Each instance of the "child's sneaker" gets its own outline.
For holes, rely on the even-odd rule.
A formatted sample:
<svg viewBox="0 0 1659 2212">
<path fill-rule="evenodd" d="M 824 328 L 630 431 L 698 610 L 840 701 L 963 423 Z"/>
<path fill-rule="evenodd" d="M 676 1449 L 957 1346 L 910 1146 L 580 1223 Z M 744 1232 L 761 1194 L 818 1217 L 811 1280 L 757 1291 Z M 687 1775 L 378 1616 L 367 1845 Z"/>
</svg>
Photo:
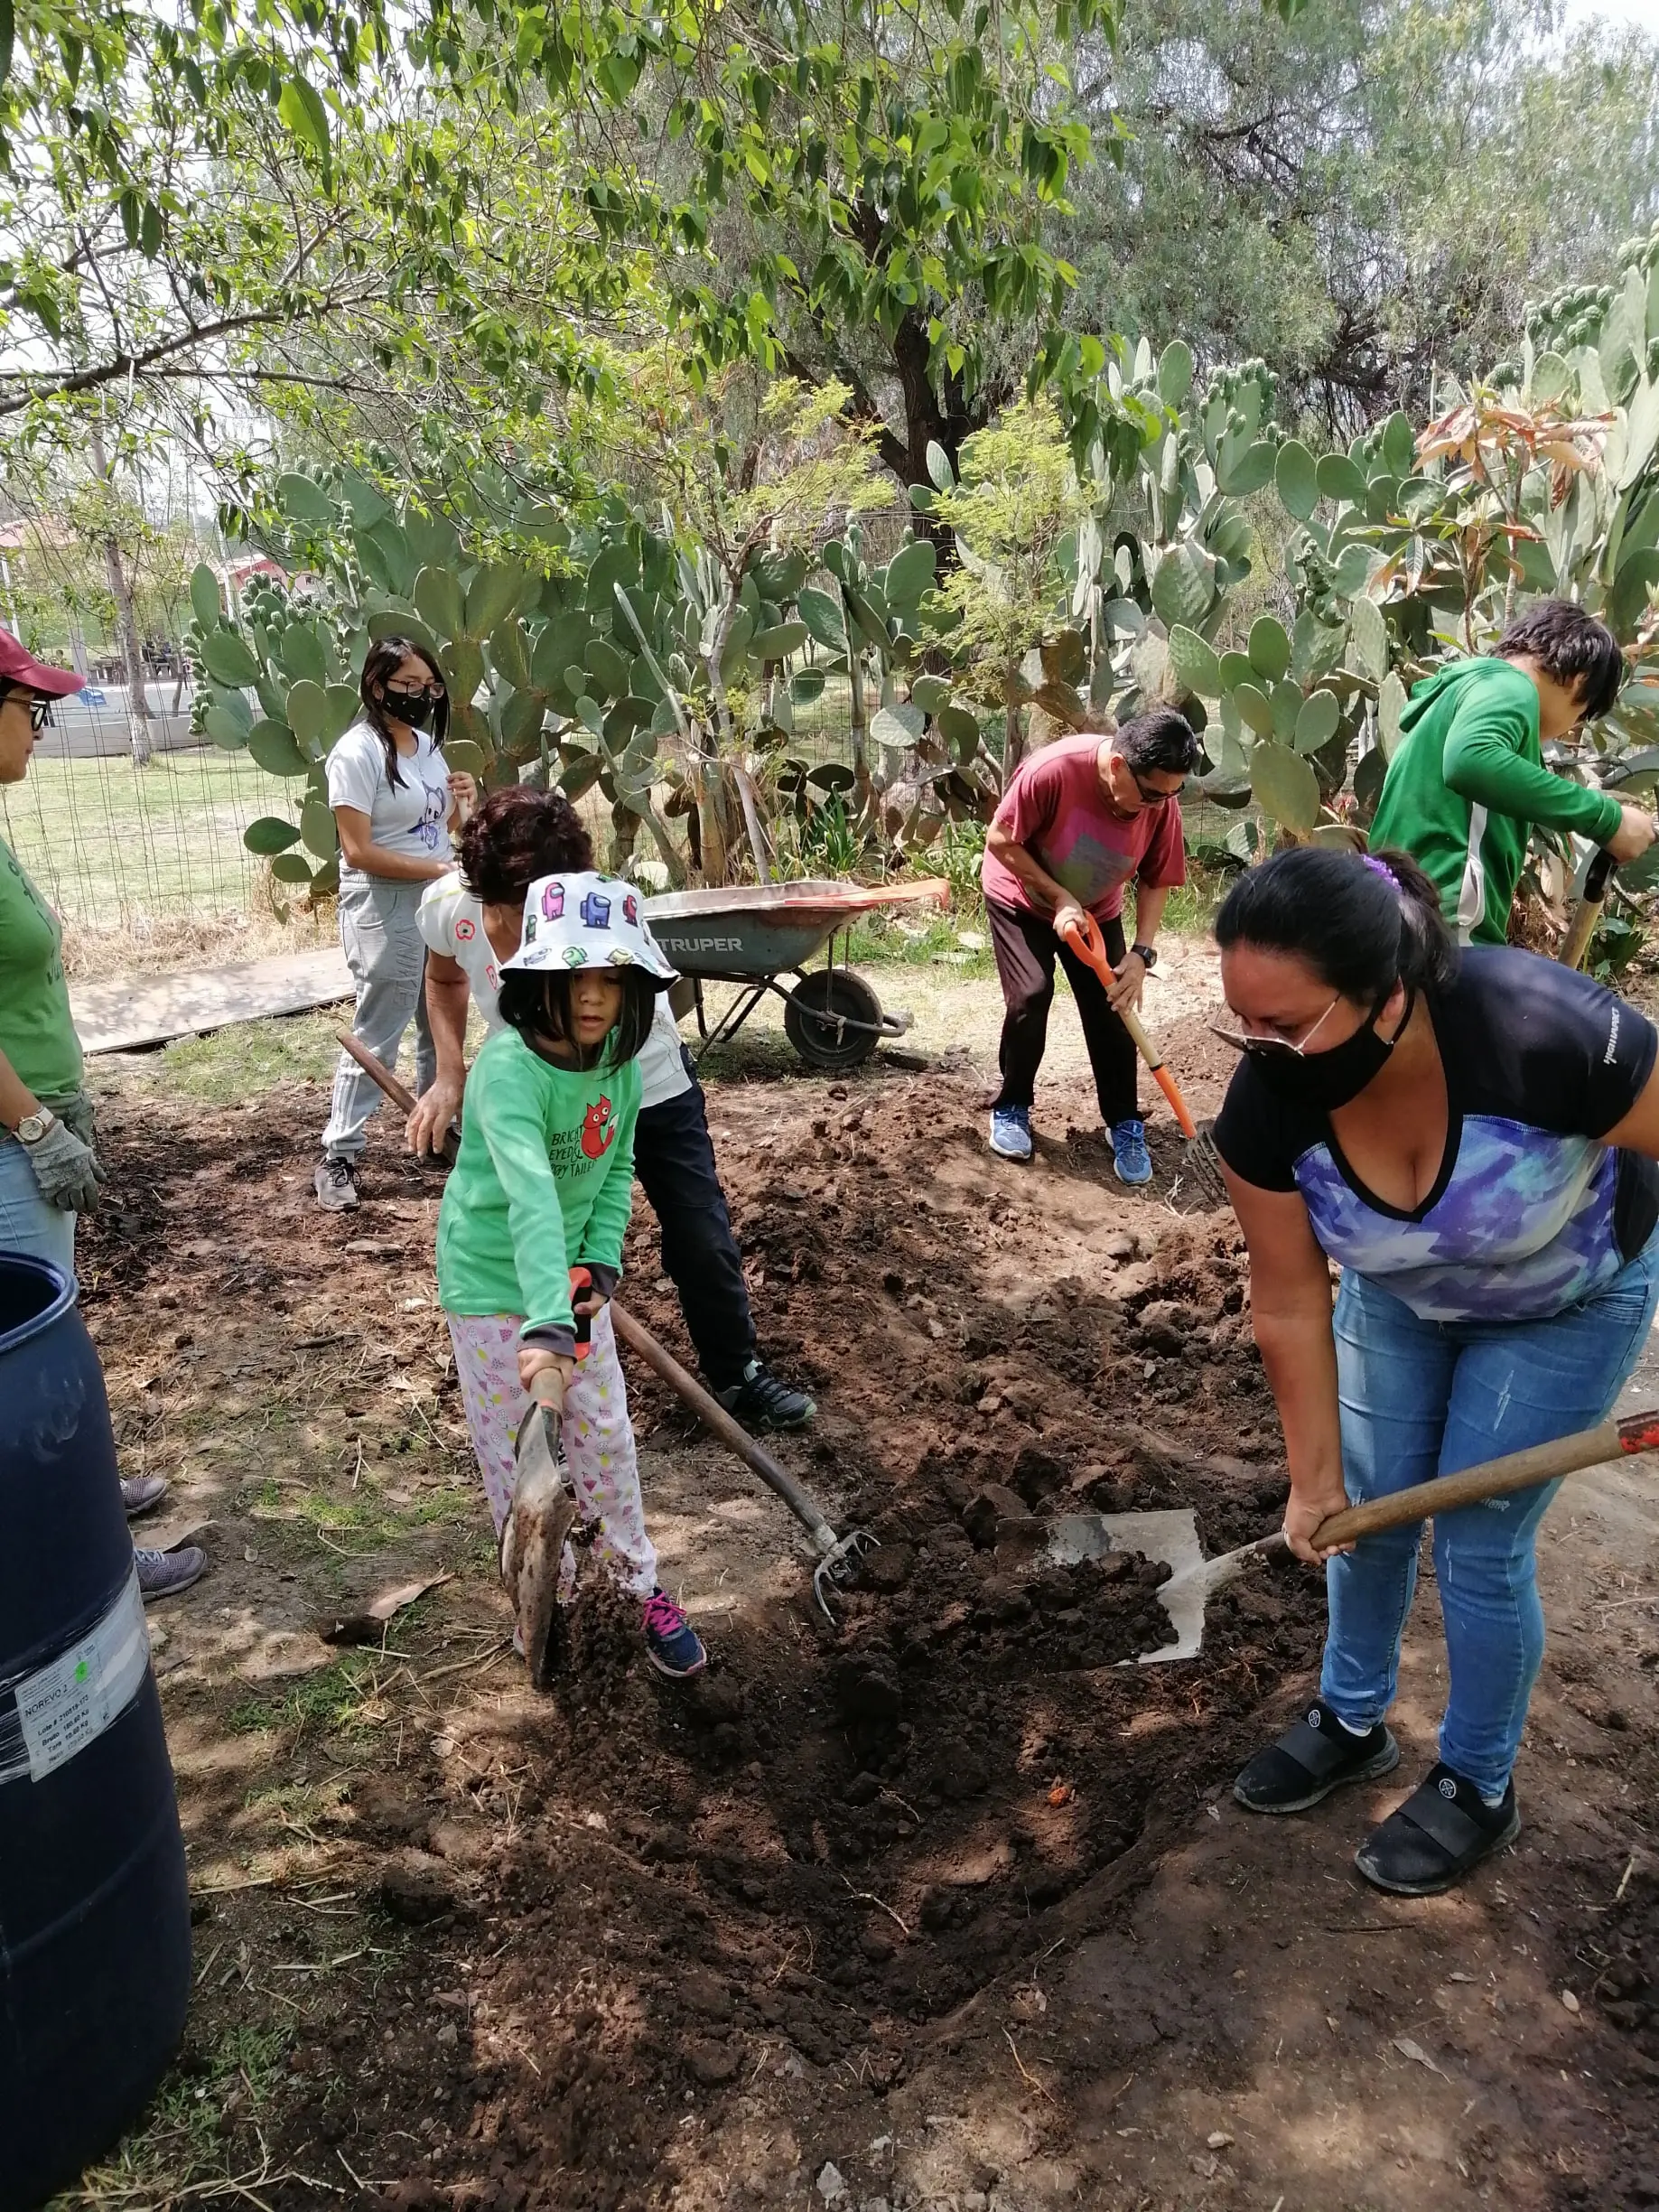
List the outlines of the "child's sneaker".
<svg viewBox="0 0 1659 2212">
<path fill-rule="evenodd" d="M 648 1661 L 660 1673 L 675 1680 L 688 1680 L 703 1673 L 707 1662 L 706 1650 L 678 1605 L 659 1587 L 645 1603 L 643 1629 Z"/>
</svg>

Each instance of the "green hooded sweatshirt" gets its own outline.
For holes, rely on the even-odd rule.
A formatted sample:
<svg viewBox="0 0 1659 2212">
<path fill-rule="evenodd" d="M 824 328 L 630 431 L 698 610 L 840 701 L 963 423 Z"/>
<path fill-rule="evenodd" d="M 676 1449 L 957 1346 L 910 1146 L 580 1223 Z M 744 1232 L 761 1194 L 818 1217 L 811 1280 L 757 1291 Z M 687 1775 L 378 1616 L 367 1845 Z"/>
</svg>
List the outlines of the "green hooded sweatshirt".
<svg viewBox="0 0 1659 2212">
<path fill-rule="evenodd" d="M 1538 689 L 1524 670 L 1499 657 L 1463 659 L 1414 688 L 1402 718 L 1403 741 L 1389 766 L 1368 840 L 1374 852 L 1389 846 L 1410 853 L 1436 884 L 1446 918 L 1462 943 L 1504 944 L 1531 825 L 1539 824 L 1605 845 L 1618 828 L 1622 812 L 1616 798 L 1576 784 L 1545 768 L 1540 748 Z"/>
</svg>

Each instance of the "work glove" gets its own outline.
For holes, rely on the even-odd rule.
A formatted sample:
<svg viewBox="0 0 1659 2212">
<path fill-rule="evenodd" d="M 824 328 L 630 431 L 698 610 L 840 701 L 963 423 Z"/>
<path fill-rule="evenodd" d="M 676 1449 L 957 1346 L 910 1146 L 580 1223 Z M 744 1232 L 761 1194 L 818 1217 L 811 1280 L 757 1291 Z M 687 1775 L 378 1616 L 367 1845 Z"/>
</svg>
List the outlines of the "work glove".
<svg viewBox="0 0 1659 2212">
<path fill-rule="evenodd" d="M 72 1134 L 86 1146 L 95 1149 L 94 1115 L 93 1101 L 85 1091 L 79 1089 L 72 1093 L 60 1095 L 40 1094 L 40 1104 L 66 1124 Z"/>
<path fill-rule="evenodd" d="M 89 1214 L 97 1209 L 98 1185 L 107 1181 L 106 1172 L 91 1149 L 63 1120 L 58 1120 L 43 1138 L 23 1148 L 43 1199 L 60 1209 Z"/>
</svg>

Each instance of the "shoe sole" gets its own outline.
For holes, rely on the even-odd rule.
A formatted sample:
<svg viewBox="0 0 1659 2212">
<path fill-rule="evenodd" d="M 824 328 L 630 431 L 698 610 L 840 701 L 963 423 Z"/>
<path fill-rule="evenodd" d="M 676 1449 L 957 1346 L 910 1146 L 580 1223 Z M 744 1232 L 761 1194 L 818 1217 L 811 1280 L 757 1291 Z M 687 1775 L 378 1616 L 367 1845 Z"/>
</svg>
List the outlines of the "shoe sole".
<svg viewBox="0 0 1659 2212">
<path fill-rule="evenodd" d="M 1520 1832 L 1521 1823 L 1517 1804 L 1512 1810 L 1511 1819 L 1503 1832 L 1494 1836 L 1476 1856 L 1442 1878 L 1421 1883 L 1393 1882 L 1375 1872 L 1365 1862 L 1365 1848 L 1363 1844 L 1354 1858 L 1354 1865 L 1369 1885 L 1384 1893 L 1411 1898 L 1420 1898 L 1441 1894 L 1460 1885 L 1480 1864 L 1515 1843 Z"/>
<path fill-rule="evenodd" d="M 1234 1787 L 1235 1800 L 1247 1810 L 1269 1816 L 1295 1814 L 1313 1807 L 1344 1787 L 1385 1775 L 1399 1766 L 1401 1755 L 1397 1741 L 1391 1735 L 1385 1747 L 1364 1765 L 1346 1770 L 1297 1800 L 1262 1804 L 1245 1795 L 1236 1781 Z"/>
<path fill-rule="evenodd" d="M 1029 1163 L 1032 1156 L 1032 1148 L 1021 1152 L 1011 1151 L 992 1141 L 987 1147 L 993 1155 L 1020 1164 Z"/>
<path fill-rule="evenodd" d="M 1126 1187 L 1134 1188 L 1144 1188 L 1153 1181 L 1153 1171 L 1150 1165 L 1145 1175 L 1127 1175 L 1114 1159 L 1114 1171 L 1117 1180 Z"/>
<path fill-rule="evenodd" d="M 708 1664 L 706 1654 L 694 1666 L 683 1670 L 674 1668 L 667 1665 L 648 1647 L 646 1653 L 648 1664 L 664 1678 L 676 1682 L 685 1682 L 694 1680 L 704 1672 Z"/>
</svg>

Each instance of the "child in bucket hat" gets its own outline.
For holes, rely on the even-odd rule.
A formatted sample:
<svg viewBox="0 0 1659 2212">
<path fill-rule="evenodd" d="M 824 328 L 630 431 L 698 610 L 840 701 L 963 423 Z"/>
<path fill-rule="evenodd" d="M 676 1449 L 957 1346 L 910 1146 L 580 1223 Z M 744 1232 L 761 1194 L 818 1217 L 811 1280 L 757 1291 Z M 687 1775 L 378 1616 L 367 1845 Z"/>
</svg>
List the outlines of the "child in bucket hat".
<svg viewBox="0 0 1659 2212">
<path fill-rule="evenodd" d="M 533 882 L 526 897 L 521 948 L 501 966 L 500 1014 L 508 1026 L 482 1046 L 466 1083 L 461 1144 L 441 1208 L 436 1250 L 440 1295 L 452 1336 L 467 1420 L 499 1537 L 511 1515 L 517 1428 L 531 1409 L 530 1383 L 544 1369 L 555 1375 L 565 1458 L 583 1517 L 598 1524 L 595 1558 L 643 1602 L 642 1628 L 649 1663 L 673 1679 L 700 1674 L 707 1656 L 679 1607 L 657 1586 L 655 1552 L 646 1530 L 633 1437 L 607 1303 L 620 1274 L 623 1239 L 631 1208 L 634 1130 L 641 1091 L 637 1056 L 649 1031 L 656 994 L 676 977 L 640 920 L 638 892 L 622 879 L 575 871 Z M 574 1560 L 565 1550 L 561 1594 L 573 1584 Z M 592 1330 L 578 1363 L 578 1321 Z"/>
</svg>

